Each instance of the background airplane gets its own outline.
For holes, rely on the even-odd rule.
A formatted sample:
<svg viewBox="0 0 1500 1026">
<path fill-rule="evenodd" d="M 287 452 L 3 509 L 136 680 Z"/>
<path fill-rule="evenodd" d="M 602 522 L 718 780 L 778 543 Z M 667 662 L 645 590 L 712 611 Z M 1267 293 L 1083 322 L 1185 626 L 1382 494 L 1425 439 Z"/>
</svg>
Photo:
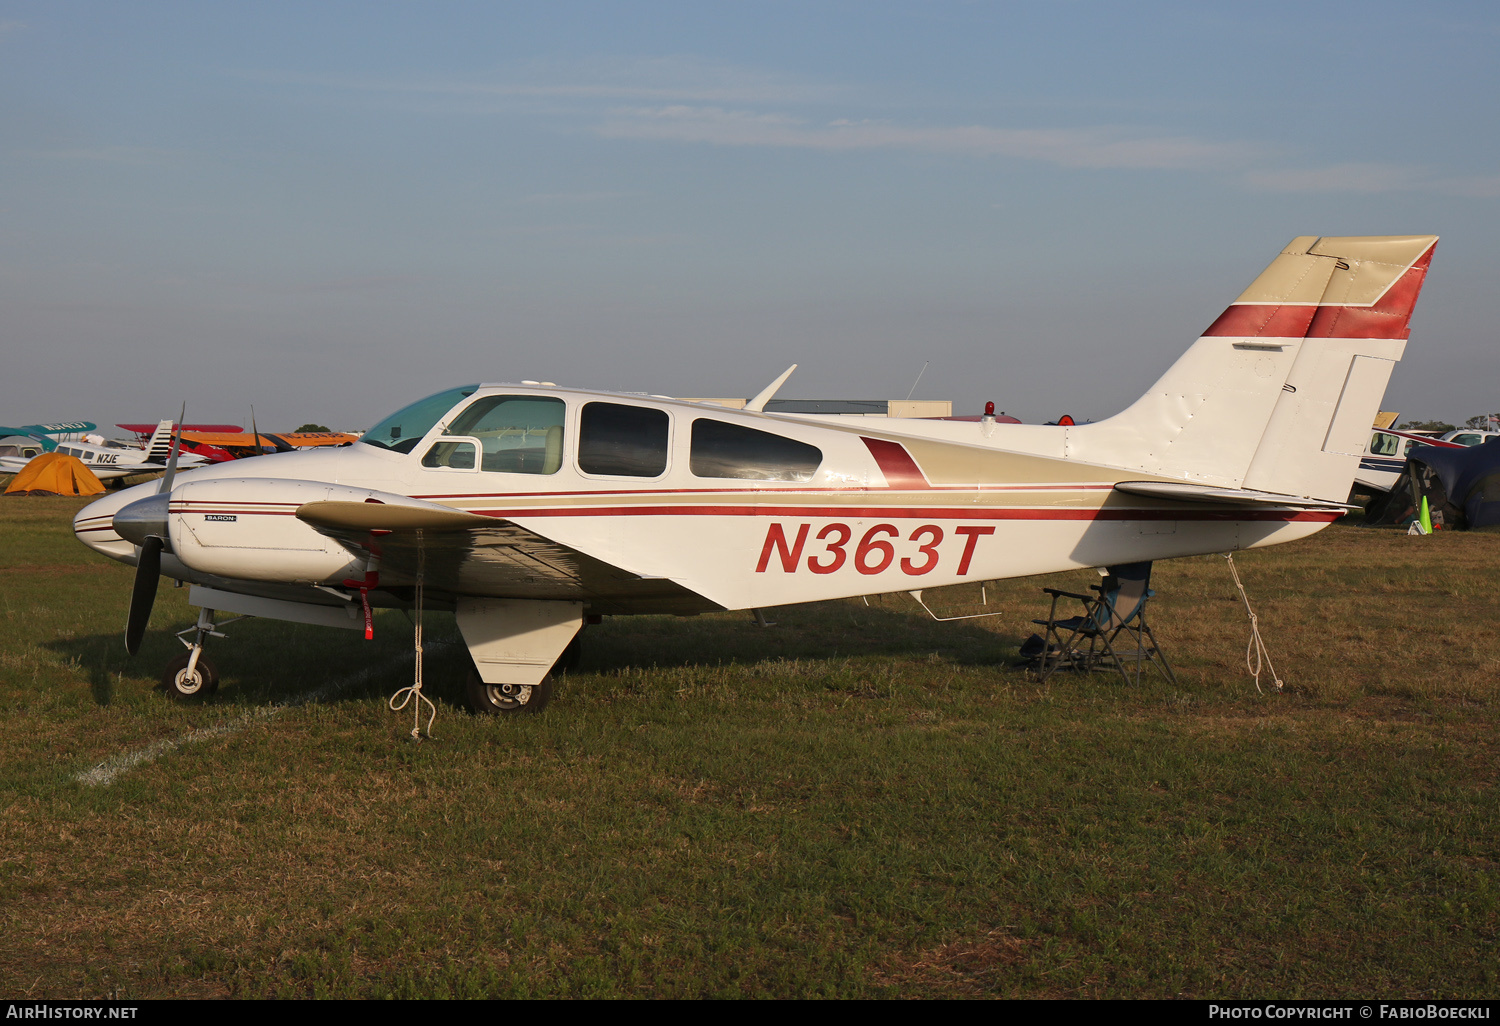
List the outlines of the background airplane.
<svg viewBox="0 0 1500 1026">
<path fill-rule="evenodd" d="M 58 444 L 55 451 L 78 459 L 101 481 L 166 470 L 173 445 L 173 420 L 163 420 L 155 428 L 143 448 L 105 442 L 66 441 Z M 0 456 L 0 472 L 15 473 L 24 468 L 29 459 L 24 457 Z M 207 460 L 195 454 L 178 454 L 178 466 L 184 469 L 204 464 Z"/>
<path fill-rule="evenodd" d="M 223 462 L 236 458 L 235 454 L 197 441 L 189 440 L 197 433 L 236 433 L 244 430 L 240 425 L 224 424 L 184 424 L 179 434 L 181 448 L 183 452 L 199 457 L 201 461 L 210 463 Z M 150 424 L 116 424 L 117 427 L 135 434 L 138 442 L 143 448 L 147 446 L 158 425 Z"/>
<path fill-rule="evenodd" d="M 41 451 L 54 451 L 59 440 L 50 436 L 61 436 L 78 435 L 93 430 L 98 426 L 93 422 L 81 421 L 49 424 L 35 424 L 18 427 L 0 426 L 0 439 L 19 438 L 23 437 L 30 438 L 40 445 Z M 17 453 L 9 455 L 21 455 Z"/>
<path fill-rule="evenodd" d="M 1362 453 L 1358 471 L 1355 476 L 1355 489 L 1382 493 L 1389 492 L 1406 467 L 1406 458 L 1416 446 L 1431 446 L 1441 448 L 1462 448 L 1462 444 L 1404 431 L 1375 428 Z"/>
<path fill-rule="evenodd" d="M 184 450 L 207 455 L 210 449 L 225 454 L 232 459 L 275 452 L 290 452 L 302 448 L 314 448 L 347 445 L 357 440 L 358 436 L 352 433 L 330 432 L 245 432 L 241 430 L 216 432 L 190 428 L 183 431 Z"/>
</svg>

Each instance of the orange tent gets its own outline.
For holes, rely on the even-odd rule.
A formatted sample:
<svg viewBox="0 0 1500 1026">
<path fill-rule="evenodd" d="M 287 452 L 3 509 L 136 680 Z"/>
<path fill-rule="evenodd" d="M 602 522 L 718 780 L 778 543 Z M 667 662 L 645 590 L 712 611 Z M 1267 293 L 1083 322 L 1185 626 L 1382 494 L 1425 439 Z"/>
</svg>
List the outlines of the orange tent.
<svg viewBox="0 0 1500 1026">
<path fill-rule="evenodd" d="M 101 482 L 78 458 L 54 452 L 49 452 L 38 456 L 28 462 L 24 468 L 16 474 L 5 491 L 6 495 L 19 494 L 94 495 L 106 491 Z"/>
</svg>

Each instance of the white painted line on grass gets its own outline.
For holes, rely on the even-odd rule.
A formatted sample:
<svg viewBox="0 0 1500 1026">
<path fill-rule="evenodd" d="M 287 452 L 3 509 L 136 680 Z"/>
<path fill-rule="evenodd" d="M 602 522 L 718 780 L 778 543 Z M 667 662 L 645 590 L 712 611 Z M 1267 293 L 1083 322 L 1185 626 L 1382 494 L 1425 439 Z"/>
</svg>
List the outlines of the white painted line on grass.
<svg viewBox="0 0 1500 1026">
<path fill-rule="evenodd" d="M 122 774 L 138 766 L 151 763 L 161 756 L 190 745 L 238 732 L 259 721 L 269 719 L 288 709 L 323 700 L 368 682 L 372 677 L 389 669 L 389 663 L 369 666 L 345 678 L 331 682 L 308 693 L 274 705 L 257 707 L 233 720 L 214 726 L 194 729 L 175 739 L 163 740 L 132 751 L 124 752 L 89 769 L 76 774 L 74 780 L 88 786 L 103 786 L 111 783 Z M 414 655 L 408 652 L 402 661 L 411 661 Z"/>
</svg>

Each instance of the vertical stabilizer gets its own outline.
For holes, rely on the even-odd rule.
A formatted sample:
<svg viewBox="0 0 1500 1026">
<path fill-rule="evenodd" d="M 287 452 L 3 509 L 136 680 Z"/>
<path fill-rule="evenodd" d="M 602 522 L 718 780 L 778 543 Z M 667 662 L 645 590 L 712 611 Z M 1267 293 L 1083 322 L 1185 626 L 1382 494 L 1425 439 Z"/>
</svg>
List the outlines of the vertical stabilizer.
<svg viewBox="0 0 1500 1026">
<path fill-rule="evenodd" d="M 1409 322 L 1436 240 L 1435 235 L 1339 238 L 1306 236 L 1295 238 L 1139 401 L 1109 420 L 1068 430 L 1066 456 L 1192 482 L 1337 500 L 1345 498 L 1392 368 L 1404 351 Z"/>
<path fill-rule="evenodd" d="M 1317 302 L 1308 304 L 1303 296 L 1284 300 L 1257 290 L 1266 274 L 1210 328 L 1230 335 L 1249 311 L 1275 308 L 1279 331 L 1305 323 L 1293 365 L 1244 479 L 1247 488 L 1340 501 L 1346 497 L 1395 363 L 1401 359 L 1410 333 L 1409 323 L 1437 241 L 1435 236 L 1321 238 L 1308 247 L 1307 257 L 1332 264 L 1333 270 Z"/>
<path fill-rule="evenodd" d="M 147 462 L 165 464 L 169 458 L 172 446 L 173 422 L 169 419 L 160 421 L 145 448 Z"/>
</svg>

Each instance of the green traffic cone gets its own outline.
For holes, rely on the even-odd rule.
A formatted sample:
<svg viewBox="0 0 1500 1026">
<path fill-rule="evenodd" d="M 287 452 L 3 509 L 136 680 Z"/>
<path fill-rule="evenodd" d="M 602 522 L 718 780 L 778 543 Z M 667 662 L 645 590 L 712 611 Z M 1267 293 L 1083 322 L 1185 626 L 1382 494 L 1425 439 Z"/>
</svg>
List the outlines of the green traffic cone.
<svg viewBox="0 0 1500 1026">
<path fill-rule="evenodd" d="M 1427 535 L 1432 535 L 1433 531 L 1428 500 L 1425 494 L 1421 499 L 1419 520 L 1423 533 Z"/>
</svg>

